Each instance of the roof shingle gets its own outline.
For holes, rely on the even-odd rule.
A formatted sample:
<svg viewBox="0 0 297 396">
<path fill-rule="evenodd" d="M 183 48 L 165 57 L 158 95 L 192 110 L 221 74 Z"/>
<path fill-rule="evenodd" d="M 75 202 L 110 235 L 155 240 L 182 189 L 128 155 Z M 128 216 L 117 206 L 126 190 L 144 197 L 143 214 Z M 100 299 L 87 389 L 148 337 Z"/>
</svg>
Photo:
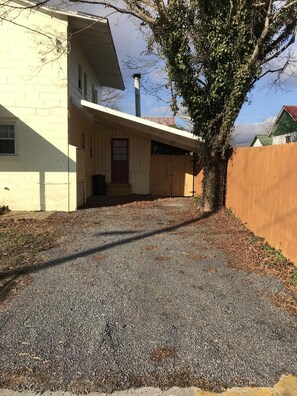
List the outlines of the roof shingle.
<svg viewBox="0 0 297 396">
<path fill-rule="evenodd" d="M 286 106 L 288 105 L 284 106 L 284 108 L 295 121 L 297 122 L 297 106 Z"/>
</svg>

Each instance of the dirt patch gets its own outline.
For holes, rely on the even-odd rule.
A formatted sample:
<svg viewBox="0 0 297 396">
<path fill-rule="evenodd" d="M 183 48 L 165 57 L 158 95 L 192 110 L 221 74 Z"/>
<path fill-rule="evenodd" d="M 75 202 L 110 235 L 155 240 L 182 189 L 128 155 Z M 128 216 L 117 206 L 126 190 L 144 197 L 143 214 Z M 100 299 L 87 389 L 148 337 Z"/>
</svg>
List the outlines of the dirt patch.
<svg viewBox="0 0 297 396">
<path fill-rule="evenodd" d="M 176 356 L 176 352 L 175 348 L 169 347 L 161 347 L 154 349 L 150 354 L 150 359 L 155 362 L 159 363 L 163 361 L 165 359 L 171 358 Z"/>
<path fill-rule="evenodd" d="M 224 252 L 228 258 L 228 262 L 231 267 L 249 272 L 255 272 L 276 277 L 282 281 L 288 292 L 289 296 L 277 295 L 270 296 L 271 299 L 280 306 L 297 315 L 297 284 L 291 281 L 296 271 L 296 266 L 291 262 L 281 255 L 282 254 L 267 244 L 264 239 L 256 236 L 238 219 L 231 214 L 228 210 L 223 209 L 200 221 L 205 225 L 205 238 L 208 242 L 212 242 Z"/>
<path fill-rule="evenodd" d="M 51 248 L 55 245 L 57 239 L 56 228 L 47 221 L 26 220 L 22 219 L 16 220 L 2 217 L 0 221 L 0 304 L 7 302 L 13 297 L 19 288 L 30 284 L 30 275 L 22 276 L 22 272 L 29 268 L 33 263 L 38 265 L 44 261 L 42 252 Z"/>
</svg>

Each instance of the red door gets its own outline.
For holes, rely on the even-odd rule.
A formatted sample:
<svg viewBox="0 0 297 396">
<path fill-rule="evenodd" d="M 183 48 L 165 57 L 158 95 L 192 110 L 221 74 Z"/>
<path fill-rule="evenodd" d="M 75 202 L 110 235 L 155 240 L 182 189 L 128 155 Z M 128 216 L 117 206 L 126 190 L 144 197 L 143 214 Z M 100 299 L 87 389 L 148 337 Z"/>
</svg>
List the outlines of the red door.
<svg viewBox="0 0 297 396">
<path fill-rule="evenodd" d="M 129 183 L 129 139 L 123 138 L 112 138 L 111 141 L 111 183 Z"/>
</svg>

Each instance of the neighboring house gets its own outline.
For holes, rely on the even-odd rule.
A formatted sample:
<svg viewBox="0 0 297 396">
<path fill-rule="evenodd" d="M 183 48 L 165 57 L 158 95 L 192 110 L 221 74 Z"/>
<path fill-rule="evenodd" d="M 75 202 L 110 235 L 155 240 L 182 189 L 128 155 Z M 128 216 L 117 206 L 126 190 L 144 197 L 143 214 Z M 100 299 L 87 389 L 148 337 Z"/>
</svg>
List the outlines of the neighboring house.
<svg viewBox="0 0 297 396">
<path fill-rule="evenodd" d="M 256 147 L 270 145 L 289 143 L 297 141 L 297 106 L 283 106 L 272 127 L 268 135 L 256 135 L 254 139 L 251 144 L 251 146 Z"/>
<path fill-rule="evenodd" d="M 6 16 L 13 21 L 2 21 L 0 27 L 2 41 L 0 49 L 0 204 L 8 205 L 12 210 L 56 210 L 71 211 L 85 203 L 87 197 L 92 196 L 94 175 L 102 174 L 108 184 L 118 184 L 126 188 L 126 193 L 151 194 L 151 148 L 153 140 L 192 152 L 196 150 L 199 143 L 191 134 L 99 106 L 102 86 L 124 89 L 122 78 L 108 22 L 106 19 L 85 14 L 40 7 L 26 1 L 14 0 L 15 9 Z M 2 13 L 6 6 L 2 5 Z"/>
<path fill-rule="evenodd" d="M 267 136 L 268 135 L 256 135 L 254 139 L 251 144 L 252 147 L 259 147 L 263 146 L 272 145 L 272 138 Z"/>
<path fill-rule="evenodd" d="M 141 118 L 161 124 L 164 125 L 177 128 L 176 127 L 175 117 L 173 116 L 145 116 Z"/>
<path fill-rule="evenodd" d="M 268 136 L 268 137 L 272 137 L 272 144 L 278 144 L 289 143 L 297 141 L 297 106 L 283 106 Z"/>
</svg>

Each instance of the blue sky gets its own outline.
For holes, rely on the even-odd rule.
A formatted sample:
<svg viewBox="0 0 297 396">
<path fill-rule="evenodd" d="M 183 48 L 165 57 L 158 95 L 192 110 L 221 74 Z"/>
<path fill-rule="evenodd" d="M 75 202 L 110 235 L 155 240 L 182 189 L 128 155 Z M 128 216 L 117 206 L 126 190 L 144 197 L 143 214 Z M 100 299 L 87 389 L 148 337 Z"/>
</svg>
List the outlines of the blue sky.
<svg viewBox="0 0 297 396">
<path fill-rule="evenodd" d="M 295 77 L 288 78 L 282 89 L 269 88 L 268 85 L 271 81 L 271 77 L 267 77 L 257 83 L 255 87 L 249 95 L 247 104 L 245 103 L 236 122 L 235 138 L 237 145 L 249 145 L 255 134 L 266 134 L 270 124 L 280 111 L 283 105 L 297 105 L 297 62 L 292 65 L 296 72 Z M 145 44 L 142 36 L 137 27 L 136 23 L 126 16 L 113 13 L 109 16 L 109 20 L 123 76 L 126 89 L 125 96 L 120 105 L 120 110 L 131 114 L 135 114 L 134 96 L 134 90 L 132 74 L 138 70 L 129 70 L 124 66 L 128 56 L 135 57 L 141 56 L 145 48 Z M 158 101 L 155 97 L 148 95 L 141 88 L 141 108 L 143 116 L 173 115 L 168 104 Z M 81 5 L 80 10 L 103 16 L 110 14 L 113 11 L 105 9 L 100 6 L 85 6 Z M 297 55 L 297 48 L 296 44 L 294 50 Z"/>
</svg>

